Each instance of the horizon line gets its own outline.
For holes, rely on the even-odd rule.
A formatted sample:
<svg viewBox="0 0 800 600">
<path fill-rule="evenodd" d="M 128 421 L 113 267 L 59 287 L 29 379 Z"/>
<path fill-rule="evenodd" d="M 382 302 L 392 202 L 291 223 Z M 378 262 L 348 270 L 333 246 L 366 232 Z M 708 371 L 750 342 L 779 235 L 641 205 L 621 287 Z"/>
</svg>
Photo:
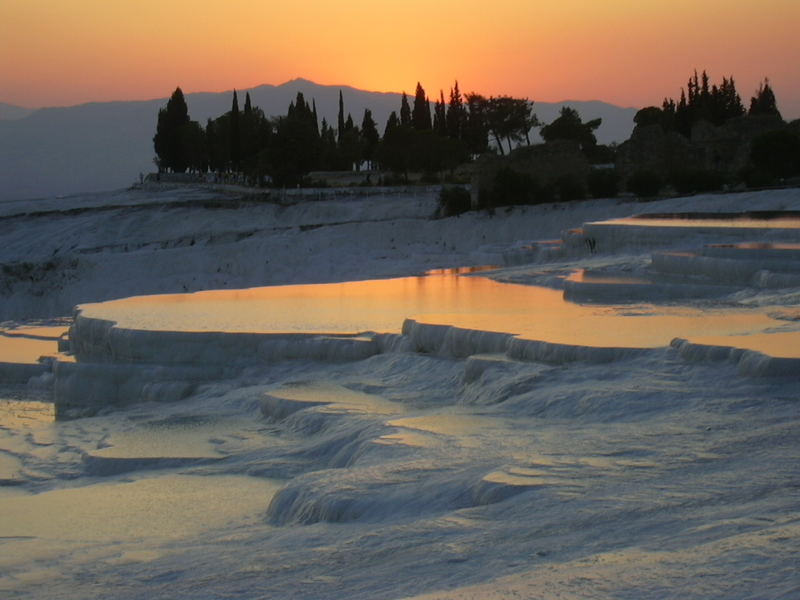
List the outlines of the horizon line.
<svg viewBox="0 0 800 600">
<path fill-rule="evenodd" d="M 216 91 L 202 90 L 183 93 L 187 95 L 202 95 L 223 94 L 243 91 L 247 92 L 264 87 L 279 88 L 297 82 L 305 82 L 319 87 L 347 89 L 365 93 L 401 96 L 404 92 L 408 97 L 413 96 L 406 91 L 383 91 L 363 89 L 349 84 L 332 84 L 320 83 L 304 77 L 299 76 L 287 80 L 279 84 L 263 83 L 248 87 L 235 87 L 228 89 Z M 6 102 L 0 99 L 0 104 L 13 108 L 35 112 L 40 110 L 72 108 L 96 104 L 133 103 L 142 102 L 165 101 L 169 99 L 169 93 L 166 96 L 134 99 L 91 100 L 69 104 L 44 105 L 36 107 L 25 106 Z M 616 104 L 596 98 L 582 100 L 571 98 L 555 101 L 530 100 L 536 104 L 600 103 L 622 109 L 638 110 L 643 107 Z M 176 89 L 180 87 L 183 91 L 180 85 L 176 85 Z"/>
</svg>

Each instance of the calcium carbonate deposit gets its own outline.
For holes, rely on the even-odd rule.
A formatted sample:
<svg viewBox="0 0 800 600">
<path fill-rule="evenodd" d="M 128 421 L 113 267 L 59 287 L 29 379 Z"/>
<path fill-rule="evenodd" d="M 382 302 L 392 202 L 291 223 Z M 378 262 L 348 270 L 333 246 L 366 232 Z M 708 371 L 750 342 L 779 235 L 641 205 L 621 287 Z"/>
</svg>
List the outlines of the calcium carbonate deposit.
<svg viewBox="0 0 800 600">
<path fill-rule="evenodd" d="M 412 189 L 267 198 L 208 188 L 162 187 L 0 205 L 0 597 L 50 599 L 133 598 L 480 599 L 523 598 L 792 598 L 800 595 L 800 503 L 798 494 L 800 443 L 800 191 L 794 189 L 676 198 L 647 203 L 605 199 L 434 219 L 437 190 Z M 733 219 L 758 210 L 755 223 Z M 699 224 L 679 217 L 702 212 Z"/>
</svg>

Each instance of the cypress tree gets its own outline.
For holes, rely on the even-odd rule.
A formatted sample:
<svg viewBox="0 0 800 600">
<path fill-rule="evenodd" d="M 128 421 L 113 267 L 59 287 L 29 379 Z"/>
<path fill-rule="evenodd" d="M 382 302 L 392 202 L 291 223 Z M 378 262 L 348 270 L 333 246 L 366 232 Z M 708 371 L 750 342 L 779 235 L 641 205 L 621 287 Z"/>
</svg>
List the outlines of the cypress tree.
<svg viewBox="0 0 800 600">
<path fill-rule="evenodd" d="M 406 93 L 404 91 L 401 100 L 401 105 L 399 121 L 400 126 L 405 127 L 411 126 L 412 117 L 411 116 L 411 111 Z"/>
<path fill-rule="evenodd" d="M 358 129 L 355 125 L 351 115 L 349 113 L 344 124 L 344 128 L 339 138 L 339 154 L 341 161 L 341 168 L 346 170 L 359 169 L 361 160 L 361 142 L 360 133 Z"/>
<path fill-rule="evenodd" d="M 721 87 L 721 91 L 723 99 L 724 107 L 726 118 L 734 118 L 744 115 L 746 111 L 742 103 L 741 98 L 736 89 L 733 75 L 728 79 L 723 78 L 723 83 Z"/>
<path fill-rule="evenodd" d="M 378 149 L 378 157 L 383 168 L 388 168 L 397 173 L 402 173 L 407 170 L 410 156 L 409 148 L 410 150 L 409 138 L 414 134 L 409 125 L 404 126 L 395 112 L 392 112 L 388 118 L 383 138 Z M 407 108 L 407 101 L 405 104 Z"/>
<path fill-rule="evenodd" d="M 435 102 L 434 113 L 433 128 L 436 133 L 443 136 L 447 135 L 446 105 L 444 100 L 443 91 L 440 90 L 440 99 Z"/>
<path fill-rule="evenodd" d="M 156 133 L 153 139 L 155 150 L 159 160 L 159 168 L 176 172 L 184 172 L 188 165 L 188 154 L 186 146 L 186 130 L 190 121 L 187 104 L 181 89 L 177 87 L 171 96 L 165 108 L 159 109 Z"/>
<path fill-rule="evenodd" d="M 247 91 L 243 110 L 239 117 L 240 143 L 240 170 L 248 176 L 263 174 L 265 165 L 263 160 L 259 160 L 259 155 L 269 143 L 269 139 L 271 135 L 271 128 L 262 110 L 258 106 L 253 106 L 249 92 Z"/>
<path fill-rule="evenodd" d="M 251 158 L 254 153 L 254 144 L 255 126 L 251 101 L 249 92 L 246 93 L 243 111 L 239 119 L 240 145 L 239 143 L 240 155 L 240 170 L 246 173 L 251 170 L 252 164 Z"/>
<path fill-rule="evenodd" d="M 319 127 L 319 123 L 317 110 L 315 100 L 313 97 L 312 102 L 312 112 L 314 128 L 318 135 L 320 131 Z"/>
<path fill-rule="evenodd" d="M 777 106 L 775 96 L 769 84 L 769 80 L 765 78 L 764 82 L 760 84 L 755 96 L 751 98 L 749 113 L 751 115 L 773 115 L 782 118 Z"/>
<path fill-rule="evenodd" d="M 342 91 L 340 89 L 339 94 L 339 102 L 337 124 L 338 141 L 341 143 L 341 140 L 345 130 L 345 126 L 344 107 Z"/>
<path fill-rule="evenodd" d="M 320 166 L 324 150 L 319 133 L 316 128 L 313 112 L 303 96 L 302 92 L 298 92 L 296 99 L 290 105 L 286 116 L 279 119 L 270 149 L 270 156 L 273 179 L 277 185 L 296 185 L 300 184 L 304 175 Z"/>
<path fill-rule="evenodd" d="M 237 93 L 234 88 L 233 94 L 232 105 L 230 116 L 230 150 L 231 166 L 234 171 L 238 171 L 241 159 L 241 146 L 240 119 Z"/>
<path fill-rule="evenodd" d="M 430 104 L 420 83 L 418 81 L 416 89 L 414 104 L 412 115 L 412 122 L 414 129 L 422 131 L 432 129 L 430 109 Z"/>
<path fill-rule="evenodd" d="M 368 161 L 370 169 L 372 167 L 375 157 L 375 152 L 379 142 L 379 136 L 375 122 L 369 109 L 365 109 L 361 127 L 361 139 L 362 153 L 364 160 Z"/>
<path fill-rule="evenodd" d="M 457 80 L 450 92 L 450 100 L 446 118 L 447 133 L 450 138 L 461 140 L 464 126 L 466 121 L 466 110 L 464 106 Z"/>
<path fill-rule="evenodd" d="M 324 170 L 332 170 L 336 168 L 337 158 L 337 143 L 334 129 L 328 125 L 327 121 L 323 116 L 320 133 L 321 150 L 320 167 Z"/>
<path fill-rule="evenodd" d="M 392 111 L 389 117 L 388 117 L 384 132 L 384 138 L 400 126 L 400 122 L 396 112 Z"/>
</svg>

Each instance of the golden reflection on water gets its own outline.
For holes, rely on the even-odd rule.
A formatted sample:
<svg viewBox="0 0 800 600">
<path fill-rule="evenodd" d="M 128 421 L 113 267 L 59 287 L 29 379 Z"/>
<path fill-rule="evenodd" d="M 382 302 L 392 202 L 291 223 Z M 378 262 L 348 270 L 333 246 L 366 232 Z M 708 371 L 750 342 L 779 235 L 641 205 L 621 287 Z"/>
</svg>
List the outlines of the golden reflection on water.
<svg viewBox="0 0 800 600">
<path fill-rule="evenodd" d="M 214 484 L 210 485 L 207 477 L 186 475 L 166 475 L 132 481 L 109 481 L 75 488 L 55 490 L 32 494 L 19 490 L 10 490 L 2 494 L 2 510 L 0 514 L 0 530 L 5 538 L 4 552 L 0 554 L 0 569 L 5 570 L 66 551 L 71 552 L 98 542 L 112 544 L 115 556 L 123 551 L 153 550 L 153 542 L 173 540 L 232 525 L 260 525 L 260 517 L 281 485 L 279 481 L 243 476 L 214 476 Z"/>
<path fill-rule="evenodd" d="M 765 242 L 738 242 L 740 243 L 720 244 L 710 244 L 706 247 L 715 248 L 725 248 L 749 250 L 800 250 L 800 243 L 787 243 Z"/>
<path fill-rule="evenodd" d="M 318 410 L 322 412 L 379 414 L 390 415 L 401 413 L 404 409 L 402 405 L 389 401 L 379 396 L 349 389 L 337 384 L 318 382 L 285 385 L 269 392 L 269 396 L 299 403 L 307 403 L 311 406 L 319 406 Z"/>
<path fill-rule="evenodd" d="M 11 328 L 0 328 L 0 362 L 33 364 L 37 362 L 41 356 L 54 356 L 59 355 L 60 360 L 70 361 L 72 358 L 59 354 L 58 347 L 58 339 L 69 330 L 67 326 L 19 326 Z"/>
<path fill-rule="evenodd" d="M 794 216 L 788 216 L 763 219 L 753 218 L 745 215 L 737 217 L 733 215 L 728 218 L 687 218 L 664 216 L 649 217 L 645 215 L 639 215 L 589 223 L 593 225 L 598 224 L 607 225 L 628 225 L 654 227 L 678 227 L 689 228 L 693 227 L 726 228 L 748 228 L 758 229 L 762 228 L 777 229 L 800 229 L 800 217 Z"/>
<path fill-rule="evenodd" d="M 107 458 L 219 458 L 223 456 L 209 439 L 215 434 L 213 424 L 209 424 L 207 431 L 191 427 L 185 428 L 177 428 L 115 432 L 105 441 L 106 447 L 91 452 L 92 456 Z"/>
<path fill-rule="evenodd" d="M 55 422 L 55 408 L 52 402 L 9 399 L 0 397 L 0 427 L 4 427 L 15 430 L 18 430 L 24 427 L 30 427 L 46 423 L 51 423 Z"/>
<path fill-rule="evenodd" d="M 709 335 L 691 336 L 691 341 L 699 344 L 732 347 L 753 350 L 778 358 L 797 358 L 800 354 L 800 332 L 787 332 L 755 333 L 747 335 Z"/>
<path fill-rule="evenodd" d="M 579 269 L 566 277 L 566 280 L 583 283 L 608 284 L 647 284 L 651 283 L 649 280 L 632 276 L 627 276 L 623 274 L 610 274 L 602 272 L 597 272 L 584 269 Z"/>
<path fill-rule="evenodd" d="M 278 286 L 235 290 L 219 290 L 185 294 L 146 296 L 84 306 L 86 316 L 116 321 L 121 328 L 156 330 L 256 332 L 265 333 L 318 333 L 399 332 L 404 319 L 412 318 L 420 322 L 451 325 L 463 328 L 516 334 L 524 338 L 566 344 L 605 347 L 666 347 L 674 337 L 720 336 L 764 334 L 768 341 L 767 330 L 786 325 L 755 309 L 705 309 L 675 306 L 632 305 L 616 306 L 580 305 L 564 301 L 562 291 L 541 287 L 502 283 L 483 277 L 450 273 L 432 276 L 326 284 Z M 800 355 L 800 343 L 794 353 Z"/>
</svg>

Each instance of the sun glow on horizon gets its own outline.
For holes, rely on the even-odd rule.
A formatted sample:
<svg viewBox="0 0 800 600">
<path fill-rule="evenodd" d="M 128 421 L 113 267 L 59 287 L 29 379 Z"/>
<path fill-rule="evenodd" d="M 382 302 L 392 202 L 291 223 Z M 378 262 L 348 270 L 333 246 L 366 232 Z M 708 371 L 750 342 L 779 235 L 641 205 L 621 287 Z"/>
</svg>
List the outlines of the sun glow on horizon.
<svg viewBox="0 0 800 600">
<path fill-rule="evenodd" d="M 625 106 L 658 105 L 665 96 L 676 96 L 693 69 L 706 69 L 714 82 L 732 74 L 745 103 L 763 77 L 770 77 L 786 116 L 800 117 L 800 85 L 793 60 L 800 55 L 800 37 L 793 31 L 800 20 L 800 4 L 793 0 L 769 0 L 755 8 L 719 0 L 654 0 L 645 4 L 628 0 L 611 0 L 601 3 L 584 0 L 502 0 L 489 7 L 477 0 L 445 1 L 434 4 L 420 0 L 374 3 L 362 0 L 318 1 L 303 5 L 241 0 L 225 5 L 198 0 L 84 1 L 68 3 L 57 0 L 5 0 L 0 10 L 0 52 L 15 59 L 0 64 L 0 101 L 32 107 L 75 104 L 90 101 L 164 98 L 178 84 L 187 92 L 244 89 L 266 83 L 278 84 L 300 77 L 324 84 L 347 85 L 372 91 L 411 92 L 419 80 L 433 98 L 458 80 L 463 91 L 521 96 L 541 101 L 599 99 Z"/>
</svg>

